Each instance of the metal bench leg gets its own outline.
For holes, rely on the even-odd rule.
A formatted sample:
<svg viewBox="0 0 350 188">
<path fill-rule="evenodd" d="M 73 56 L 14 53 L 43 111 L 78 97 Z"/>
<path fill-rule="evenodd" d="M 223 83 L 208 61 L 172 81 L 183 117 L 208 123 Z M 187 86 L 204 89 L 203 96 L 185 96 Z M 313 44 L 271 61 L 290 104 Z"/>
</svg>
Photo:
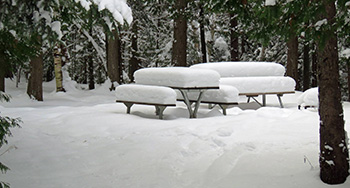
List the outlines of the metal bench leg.
<svg viewBox="0 0 350 188">
<path fill-rule="evenodd" d="M 266 106 L 266 95 L 264 93 L 262 96 L 262 106 Z"/>
<path fill-rule="evenodd" d="M 281 108 L 284 108 L 281 97 L 284 95 L 281 94 L 277 94 L 277 95 Z"/>
<path fill-rule="evenodd" d="M 193 114 L 192 110 L 191 103 L 189 100 L 189 98 L 186 91 L 185 91 L 181 89 L 179 89 L 184 99 L 184 103 L 185 103 L 189 112 L 190 118 L 192 118 Z"/>
<path fill-rule="evenodd" d="M 225 105 L 221 104 L 219 105 L 223 111 L 223 115 L 227 115 L 226 109 L 227 109 L 229 105 Z"/>
<path fill-rule="evenodd" d="M 207 90 L 201 90 L 200 92 L 196 103 L 195 106 L 193 113 L 192 118 L 196 118 L 198 116 L 196 116 L 200 105 L 201 99 L 202 101 L 203 93 Z"/>
<path fill-rule="evenodd" d="M 133 103 L 124 102 L 124 104 L 127 108 L 127 114 L 130 114 L 131 108 L 133 105 Z"/>
<path fill-rule="evenodd" d="M 163 113 L 166 108 L 166 106 L 157 106 L 156 104 L 155 108 L 156 106 L 156 115 L 160 116 L 159 117 L 159 119 L 163 119 Z"/>
</svg>

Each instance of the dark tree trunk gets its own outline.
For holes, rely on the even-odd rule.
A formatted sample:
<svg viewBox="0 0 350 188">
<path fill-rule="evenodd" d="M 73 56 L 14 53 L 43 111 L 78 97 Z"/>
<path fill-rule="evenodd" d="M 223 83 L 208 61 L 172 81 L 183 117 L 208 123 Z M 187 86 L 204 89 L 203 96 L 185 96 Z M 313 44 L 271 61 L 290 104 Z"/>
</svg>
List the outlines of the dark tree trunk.
<svg viewBox="0 0 350 188">
<path fill-rule="evenodd" d="M 114 90 L 114 87 L 113 82 L 118 82 L 120 85 L 121 83 L 121 79 L 122 75 L 120 75 L 120 73 L 121 65 L 120 67 L 121 61 L 121 52 L 120 39 L 119 34 L 117 30 L 113 30 L 112 32 L 112 36 L 108 37 L 107 38 L 106 42 L 107 60 L 107 72 L 108 76 L 112 83 L 111 90 Z"/>
<path fill-rule="evenodd" d="M 237 29 L 238 23 L 236 18 L 234 14 L 230 14 L 230 30 L 231 28 L 230 37 L 231 42 L 230 43 L 230 47 L 231 61 L 238 61 L 239 59 L 239 47 Z"/>
<path fill-rule="evenodd" d="M 175 3 L 176 12 L 174 20 L 174 39 L 172 53 L 172 63 L 176 66 L 187 66 L 187 19 L 185 13 L 185 9 L 187 5 L 187 0 L 176 0 Z"/>
<path fill-rule="evenodd" d="M 89 77 L 88 81 L 89 80 L 88 84 L 89 86 L 89 90 L 95 89 L 94 71 L 94 64 L 92 55 L 89 55 L 88 58 L 88 79 Z M 91 51 L 90 54 L 92 53 Z"/>
<path fill-rule="evenodd" d="M 5 92 L 5 80 L 4 76 L 0 71 L 0 91 Z"/>
<path fill-rule="evenodd" d="M 204 63 L 208 62 L 207 59 L 206 43 L 205 38 L 205 32 L 204 28 L 205 22 L 204 9 L 202 3 L 200 6 L 200 34 L 201 48 L 202 62 Z"/>
<path fill-rule="evenodd" d="M 5 63 L 4 56 L 5 56 L 2 52 L 1 50 L 0 52 L 0 91 L 5 92 L 5 65 L 4 67 Z"/>
<path fill-rule="evenodd" d="M 303 64 L 304 62 L 303 69 L 303 91 L 304 91 L 310 88 L 310 62 L 309 53 L 310 51 L 309 44 L 307 43 L 304 44 L 303 53 Z"/>
<path fill-rule="evenodd" d="M 43 101 L 43 90 L 42 86 L 43 78 L 43 55 L 42 53 L 37 57 L 35 57 L 31 59 L 30 64 L 30 76 L 28 81 L 27 94 L 31 97 L 39 101 Z"/>
<path fill-rule="evenodd" d="M 328 184 L 339 184 L 345 182 L 347 177 L 349 174 L 349 156 L 345 135 L 343 115 L 343 111 L 341 101 L 341 95 L 339 79 L 338 51 L 337 44 L 337 37 L 335 33 L 331 34 L 330 31 L 324 47 L 320 47 L 319 56 L 320 59 L 319 64 L 319 98 L 320 132 L 320 177 L 322 181 Z M 332 25 L 334 22 L 336 12 L 335 1 L 322 0 L 326 7 L 326 16 L 328 23 Z"/>
<path fill-rule="evenodd" d="M 350 61 L 348 58 L 347 63 L 347 72 L 348 76 L 347 77 L 348 91 L 348 101 L 350 101 Z"/>
<path fill-rule="evenodd" d="M 134 81 L 134 72 L 139 69 L 138 49 L 138 42 L 137 44 L 138 38 L 138 29 L 137 20 L 135 20 L 132 26 L 132 31 L 133 33 L 131 41 L 132 45 L 131 43 L 132 52 L 132 56 L 129 63 L 129 77 L 132 82 Z"/>
<path fill-rule="evenodd" d="M 298 70 L 298 56 L 299 58 L 298 51 L 298 40 L 297 36 L 293 35 L 292 35 L 287 43 L 288 50 L 287 51 L 287 62 L 286 75 L 292 77 L 296 82 L 296 90 L 300 90 L 299 87 Z"/>
<path fill-rule="evenodd" d="M 311 87 L 317 87 L 318 85 L 318 63 L 317 48 L 315 44 L 313 42 L 312 45 L 313 50 L 312 55 L 312 76 Z"/>
</svg>

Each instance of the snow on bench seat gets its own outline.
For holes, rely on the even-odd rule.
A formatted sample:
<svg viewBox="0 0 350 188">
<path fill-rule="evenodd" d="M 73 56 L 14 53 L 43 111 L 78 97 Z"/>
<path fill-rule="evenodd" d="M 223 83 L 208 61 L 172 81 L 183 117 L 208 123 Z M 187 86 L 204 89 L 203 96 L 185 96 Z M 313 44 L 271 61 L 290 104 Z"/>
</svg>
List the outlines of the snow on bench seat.
<svg viewBox="0 0 350 188">
<path fill-rule="evenodd" d="M 297 100 L 298 108 L 304 107 L 305 109 L 311 107 L 318 107 L 319 105 L 319 100 L 318 87 L 314 87 L 316 88 L 311 88 L 307 90 L 300 95 Z"/>
<path fill-rule="evenodd" d="M 191 68 L 200 69 L 208 69 L 217 71 L 220 75 L 222 77 L 240 77 L 273 76 L 284 76 L 285 72 L 285 68 L 281 65 L 273 62 L 214 62 L 212 63 L 204 63 L 193 65 L 192 64 Z"/>
<path fill-rule="evenodd" d="M 271 76 L 265 76 L 263 77 L 235 77 L 221 78 L 220 80 L 220 84 L 230 85 L 236 87 L 239 91 L 240 95 L 252 95 L 257 94 L 255 95 L 268 94 L 283 93 L 294 92 L 295 86 L 296 85 L 294 79 L 290 78 L 291 77 Z"/>
<path fill-rule="evenodd" d="M 222 109 L 223 110 L 223 114 L 226 115 L 226 109 L 227 109 L 229 105 L 238 105 L 239 96 L 239 92 L 238 91 L 235 87 L 227 85 L 221 85 L 220 84 L 219 89 L 208 90 L 204 92 L 202 98 L 201 103 L 215 104 L 219 105 Z M 195 101 L 198 97 L 198 93 L 190 92 L 189 91 L 188 95 L 191 102 Z M 181 101 L 184 100 L 182 94 L 179 92 L 177 92 L 177 99 Z"/>
<path fill-rule="evenodd" d="M 138 70 L 134 73 L 135 83 L 140 84 L 151 85 L 166 86 L 176 88 L 203 88 L 218 87 L 219 83 L 220 75 L 216 71 L 210 70 L 191 69 L 186 67 L 158 67 L 156 68 L 145 68 Z"/>
<path fill-rule="evenodd" d="M 120 102 L 124 103 L 127 107 L 127 113 L 130 113 L 131 108 L 133 104 L 155 105 L 156 109 L 156 113 L 161 120 L 163 117 L 163 112 L 167 106 L 176 106 L 176 92 L 172 89 L 167 87 L 159 86 L 142 85 L 136 84 L 124 84 L 126 85 L 121 85 L 116 88 L 116 95 L 117 101 L 115 102 Z"/>
</svg>

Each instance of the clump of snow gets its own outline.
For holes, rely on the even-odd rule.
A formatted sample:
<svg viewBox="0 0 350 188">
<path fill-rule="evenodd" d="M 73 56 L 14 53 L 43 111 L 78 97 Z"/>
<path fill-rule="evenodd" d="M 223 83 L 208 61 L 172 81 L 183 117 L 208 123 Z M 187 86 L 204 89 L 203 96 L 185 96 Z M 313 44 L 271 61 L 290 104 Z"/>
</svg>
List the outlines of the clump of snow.
<svg viewBox="0 0 350 188">
<path fill-rule="evenodd" d="M 265 93 L 286 92 L 291 92 L 295 90 L 295 86 L 296 84 L 294 80 L 290 77 L 270 76 L 271 77 L 266 76 L 264 77 L 233 77 L 221 78 L 220 80 L 220 84 L 230 85 L 236 87 L 238 90 L 240 94 L 255 93 Z"/>
<path fill-rule="evenodd" d="M 350 48 L 343 50 L 340 55 L 342 56 L 340 57 L 349 58 L 350 58 Z"/>
<path fill-rule="evenodd" d="M 275 6 L 276 4 L 276 0 L 265 0 L 265 5 L 268 6 Z"/>
<path fill-rule="evenodd" d="M 59 41 L 63 36 L 63 34 L 61 30 L 61 22 L 59 21 L 55 21 L 51 23 L 51 28 L 58 36 Z"/>
<path fill-rule="evenodd" d="M 219 85 L 220 89 L 212 89 L 208 90 L 203 93 L 202 101 L 209 102 L 216 102 L 221 103 L 219 102 L 226 103 L 234 103 L 239 101 L 239 94 L 238 90 L 234 87 L 229 85 Z M 188 92 L 188 96 L 190 100 L 197 100 L 198 96 L 198 92 Z M 179 99 L 183 99 L 183 98 L 182 94 L 178 91 L 177 92 L 177 98 Z"/>
<path fill-rule="evenodd" d="M 320 29 L 322 25 L 324 25 L 328 23 L 327 20 L 328 19 L 323 19 L 318 21 L 317 21 L 315 25 L 316 30 L 319 30 Z"/>
<path fill-rule="evenodd" d="M 126 85 L 121 85 L 117 87 L 116 88 L 116 96 L 117 100 L 124 101 L 133 102 L 146 103 L 167 104 L 175 104 L 176 102 L 176 92 L 172 89 L 167 87 L 157 86 L 142 85 L 134 84 L 124 84 Z"/>
<path fill-rule="evenodd" d="M 301 106 L 311 106 L 318 107 L 319 103 L 318 92 L 318 87 L 314 87 L 316 88 L 311 88 L 307 90 L 301 95 L 299 96 L 297 100 L 297 104 Z"/>
<path fill-rule="evenodd" d="M 138 70 L 134 73 L 135 83 L 139 84 L 154 85 L 174 87 L 186 88 L 203 87 L 219 87 L 219 82 L 220 76 L 217 72 L 212 70 L 196 69 L 192 69 L 184 67 L 162 67 L 158 68 L 146 68 Z"/>
<path fill-rule="evenodd" d="M 215 62 L 211 63 L 204 63 L 198 64 L 191 66 L 191 68 L 200 69 L 208 69 L 217 71 L 220 75 L 222 77 L 242 77 L 263 76 L 283 76 L 285 72 L 285 68 L 281 65 L 277 63 L 269 62 Z"/>
<path fill-rule="evenodd" d="M 124 20 L 126 20 L 129 25 L 133 21 L 131 8 L 127 5 L 126 0 L 75 0 L 75 2 L 79 3 L 87 10 L 89 10 L 92 3 L 96 4 L 98 7 L 99 11 L 106 9 L 111 12 L 115 20 L 121 24 L 124 24 Z"/>
</svg>

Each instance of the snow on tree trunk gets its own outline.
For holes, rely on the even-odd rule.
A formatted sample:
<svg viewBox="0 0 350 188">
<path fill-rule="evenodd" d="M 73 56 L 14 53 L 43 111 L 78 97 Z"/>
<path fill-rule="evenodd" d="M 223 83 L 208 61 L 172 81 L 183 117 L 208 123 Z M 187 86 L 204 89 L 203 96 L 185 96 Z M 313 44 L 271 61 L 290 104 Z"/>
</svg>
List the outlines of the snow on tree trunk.
<svg viewBox="0 0 350 188">
<path fill-rule="evenodd" d="M 343 112 L 341 101 L 341 95 L 339 79 L 338 51 L 337 42 L 337 34 L 330 32 L 326 34 L 330 37 L 326 39 L 324 48 L 320 47 L 319 59 L 320 57 L 319 66 L 319 95 L 320 135 L 320 177 L 322 181 L 328 184 L 337 184 L 344 183 L 349 173 L 349 155 L 347 146 L 344 127 Z M 329 23 L 333 26 L 336 12 L 335 1 L 322 0 L 326 7 L 326 15 L 324 15 Z"/>
<path fill-rule="evenodd" d="M 54 50 L 54 66 L 56 82 L 56 92 L 58 92 L 65 91 L 63 87 L 62 66 L 62 57 L 61 50 L 57 45 Z"/>
<path fill-rule="evenodd" d="M 31 97 L 39 101 L 43 101 L 43 90 L 42 86 L 43 78 L 43 54 L 41 53 L 36 57 L 32 58 L 30 62 L 30 76 L 28 81 L 27 94 Z"/>
<path fill-rule="evenodd" d="M 187 0 L 177 0 L 175 1 L 175 5 L 176 11 L 174 21 L 174 39 L 172 53 L 172 63 L 176 66 L 187 66 L 187 19 L 185 13 L 185 9 L 187 5 Z"/>
<path fill-rule="evenodd" d="M 296 34 L 292 34 L 292 35 L 287 43 L 288 50 L 287 51 L 287 60 L 286 75 L 292 77 L 296 82 L 296 90 L 299 90 L 299 84 L 300 86 L 298 79 L 298 56 L 299 58 L 298 51 L 298 40 L 297 36 L 294 35 Z"/>
<path fill-rule="evenodd" d="M 312 60 L 312 66 L 311 64 L 312 70 L 312 76 L 311 87 L 317 87 L 318 85 L 318 61 L 317 52 L 317 48 L 315 44 L 316 43 L 312 43 L 312 47 L 313 51 L 312 54 L 311 58 L 312 56 L 311 62 Z"/>
</svg>

